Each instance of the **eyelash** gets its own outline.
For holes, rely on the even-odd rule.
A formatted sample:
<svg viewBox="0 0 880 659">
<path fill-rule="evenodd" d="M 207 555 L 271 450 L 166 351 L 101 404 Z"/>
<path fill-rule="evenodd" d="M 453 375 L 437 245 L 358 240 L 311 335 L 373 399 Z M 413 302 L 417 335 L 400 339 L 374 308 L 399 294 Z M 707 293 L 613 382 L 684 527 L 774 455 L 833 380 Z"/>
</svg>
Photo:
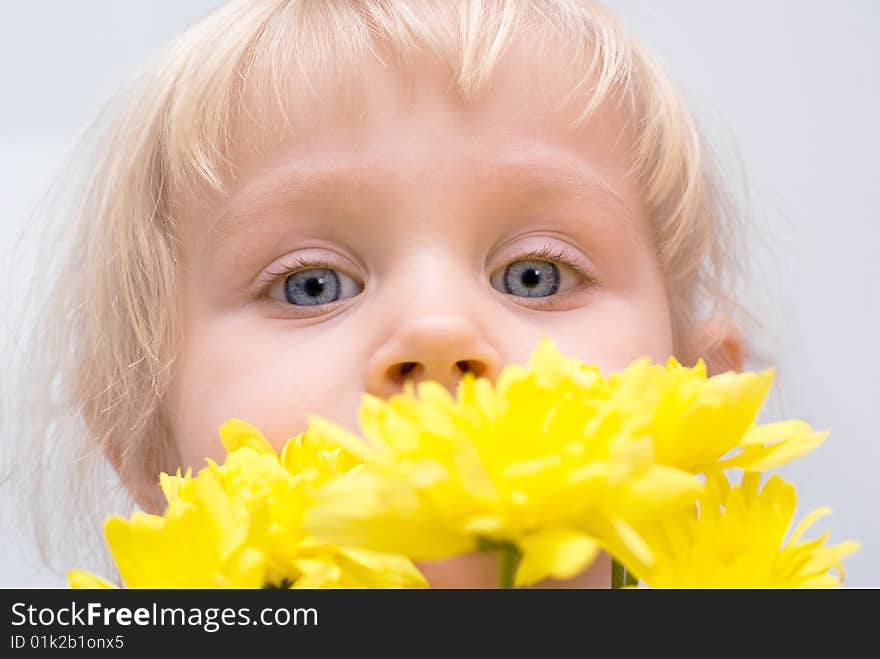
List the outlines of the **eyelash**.
<svg viewBox="0 0 880 659">
<path fill-rule="evenodd" d="M 544 260 L 563 264 L 580 276 L 591 286 L 596 286 L 598 282 L 594 275 L 583 268 L 578 261 L 573 258 L 563 249 L 554 245 L 548 244 L 537 250 L 533 250 L 518 256 L 506 263 L 504 267 L 508 266 L 515 261 L 526 260 Z"/>
<path fill-rule="evenodd" d="M 266 284 L 261 291 L 261 295 L 267 293 L 278 279 L 291 275 L 301 270 L 316 268 L 332 269 L 337 270 L 336 266 L 328 261 L 320 258 L 311 258 L 307 260 L 297 257 L 293 257 L 292 260 L 295 264 L 282 266 L 282 270 L 279 272 L 266 271 Z"/>
<path fill-rule="evenodd" d="M 547 244 L 539 249 L 526 252 L 508 261 L 503 267 L 507 267 L 514 262 L 522 260 L 544 260 L 562 264 L 569 268 L 584 280 L 589 287 L 597 286 L 598 282 L 594 275 L 586 270 L 563 249 L 554 245 Z M 337 269 L 336 265 L 327 260 L 316 257 L 305 259 L 293 256 L 291 265 L 284 265 L 279 272 L 269 271 L 265 273 L 266 279 L 259 293 L 259 297 L 265 296 L 278 279 L 289 276 L 299 271 L 314 268 Z M 531 298 L 530 301 L 534 304 L 548 306 L 552 303 L 549 298 Z"/>
</svg>

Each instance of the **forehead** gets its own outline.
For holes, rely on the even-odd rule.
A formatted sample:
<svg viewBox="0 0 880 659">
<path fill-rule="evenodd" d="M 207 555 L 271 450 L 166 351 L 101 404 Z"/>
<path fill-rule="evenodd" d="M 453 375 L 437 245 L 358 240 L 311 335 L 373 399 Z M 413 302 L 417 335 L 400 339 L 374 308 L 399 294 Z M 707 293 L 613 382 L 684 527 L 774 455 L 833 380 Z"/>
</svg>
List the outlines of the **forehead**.
<svg viewBox="0 0 880 659">
<path fill-rule="evenodd" d="M 232 140 L 224 155 L 229 171 L 226 191 L 184 194 L 176 200 L 184 234 L 207 250 L 214 240 L 255 225 L 283 203 L 292 209 L 305 198 L 331 203 L 341 211 L 343 200 L 359 205 L 383 191 L 391 193 L 396 203 L 419 203 L 410 192 L 416 188 L 423 200 L 434 194 L 439 203 L 450 203 L 443 188 L 472 193 L 475 204 L 481 195 L 503 195 L 529 202 L 533 196 L 586 194 L 589 198 L 616 206 L 620 215 L 646 223 L 637 184 L 631 177 L 633 141 L 631 116 L 621 96 L 609 93 L 582 124 L 577 120 L 595 97 L 583 60 L 542 33 L 524 31 L 511 39 L 477 92 L 469 95 L 458 86 L 457 59 L 423 51 L 406 62 L 379 45 L 346 71 L 326 66 L 290 64 L 279 70 L 271 85 L 254 85 L 261 93 L 247 95 L 231 131 Z M 394 207 L 403 214 L 410 209 Z"/>
<path fill-rule="evenodd" d="M 405 142 L 415 139 L 435 139 L 437 156 L 443 154 L 443 140 L 454 132 L 493 148 L 536 140 L 558 142 L 582 152 L 611 154 L 616 161 L 629 161 L 633 145 L 630 116 L 621 95 L 609 94 L 582 125 L 577 121 L 594 97 L 593 82 L 586 74 L 588 57 L 550 39 L 543 32 L 525 30 L 509 40 L 477 90 L 462 89 L 458 83 L 460 62 L 426 50 L 405 59 L 378 44 L 348 71 L 320 65 L 307 71 L 291 63 L 267 93 L 251 97 L 237 120 L 230 155 L 234 179 L 246 179 L 279 152 L 362 151 L 378 140 Z"/>
</svg>

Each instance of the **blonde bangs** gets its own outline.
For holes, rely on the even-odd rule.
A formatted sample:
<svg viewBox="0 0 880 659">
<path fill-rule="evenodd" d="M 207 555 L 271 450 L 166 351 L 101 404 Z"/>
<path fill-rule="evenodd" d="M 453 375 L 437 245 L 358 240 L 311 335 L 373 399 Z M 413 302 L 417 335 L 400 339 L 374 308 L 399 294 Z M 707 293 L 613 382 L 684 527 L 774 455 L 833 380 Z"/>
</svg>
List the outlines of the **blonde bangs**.
<svg viewBox="0 0 880 659">
<path fill-rule="evenodd" d="M 229 154 L 242 121 L 252 122 L 268 131 L 289 128 L 296 123 L 296 110 L 340 104 L 355 111 L 370 82 L 364 68 L 370 57 L 383 61 L 386 52 L 394 61 L 384 63 L 410 73 L 417 56 L 427 53 L 439 58 L 450 69 L 451 87 L 465 102 L 478 100 L 509 43 L 518 35 L 528 33 L 536 35 L 539 59 L 546 50 L 558 57 L 561 49 L 577 74 L 564 101 L 579 93 L 589 98 L 575 123 L 582 123 L 609 96 L 625 96 L 631 92 L 632 50 L 619 25 L 600 5 L 574 0 L 507 0 L 458 2 L 367 0 L 331 2 L 320 0 L 244 0 L 225 5 L 172 44 L 143 87 L 144 110 L 133 124 L 150 127 L 143 144 L 161 145 L 162 170 L 174 191 L 193 192 L 193 183 L 223 193 L 232 174 Z"/>
</svg>

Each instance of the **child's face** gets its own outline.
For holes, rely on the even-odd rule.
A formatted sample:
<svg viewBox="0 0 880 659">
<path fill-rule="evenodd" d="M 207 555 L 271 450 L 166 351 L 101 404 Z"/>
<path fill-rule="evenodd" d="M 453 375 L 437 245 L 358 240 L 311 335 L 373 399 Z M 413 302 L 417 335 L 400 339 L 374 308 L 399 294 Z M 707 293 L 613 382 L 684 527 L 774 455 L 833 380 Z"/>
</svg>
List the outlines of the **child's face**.
<svg viewBox="0 0 880 659">
<path fill-rule="evenodd" d="M 606 370 L 621 369 L 641 355 L 663 362 L 673 351 L 670 309 L 636 182 L 627 175 L 632 139 L 624 111 L 608 103 L 579 130 L 567 126 L 581 106 L 551 107 L 569 90 L 564 61 L 547 65 L 541 73 L 530 57 L 513 46 L 477 104 L 468 107 L 450 92 L 446 68 L 428 59 L 417 64 L 413 87 L 394 69 L 371 63 L 364 114 L 336 111 L 334 102 L 305 117 L 287 109 L 293 126 L 280 141 L 252 128 L 233 153 L 236 175 L 230 195 L 211 210 L 184 203 L 181 215 L 185 335 L 170 402 L 173 427 L 183 467 L 202 468 L 206 456 L 223 459 L 217 428 L 228 418 L 239 417 L 260 428 L 276 447 L 305 428 L 308 414 L 318 414 L 357 431 L 356 412 L 363 392 L 386 396 L 400 390 L 404 377 L 439 380 L 453 390 L 465 368 L 493 379 L 506 364 L 525 362 L 543 334 L 552 339 L 563 352 Z"/>
</svg>

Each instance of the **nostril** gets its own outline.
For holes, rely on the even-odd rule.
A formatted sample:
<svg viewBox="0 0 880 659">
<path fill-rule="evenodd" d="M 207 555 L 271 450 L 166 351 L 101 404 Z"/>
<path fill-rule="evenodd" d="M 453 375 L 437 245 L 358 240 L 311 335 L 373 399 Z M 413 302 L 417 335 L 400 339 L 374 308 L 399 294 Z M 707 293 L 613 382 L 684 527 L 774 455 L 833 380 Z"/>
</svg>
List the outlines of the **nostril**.
<svg viewBox="0 0 880 659">
<path fill-rule="evenodd" d="M 401 386 L 405 380 L 412 378 L 414 379 L 422 376 L 423 373 L 427 375 L 423 363 L 412 361 L 400 362 L 390 367 L 388 372 L 391 380 Z M 486 369 L 484 363 L 478 360 L 460 360 L 455 363 L 455 368 L 460 376 L 465 373 L 472 373 L 477 377 L 482 377 Z M 431 376 L 436 377 L 440 374 L 431 372 Z M 446 378 L 439 378 L 440 382 L 445 382 Z"/>
<path fill-rule="evenodd" d="M 399 373 L 401 377 L 405 377 L 415 370 L 417 366 L 417 362 L 405 362 L 400 365 Z"/>
<path fill-rule="evenodd" d="M 389 368 L 389 378 L 398 385 L 402 385 L 408 378 L 416 378 L 423 372 L 424 368 L 419 362 L 401 362 Z"/>
<path fill-rule="evenodd" d="M 462 360 L 455 363 L 461 373 L 466 373 L 471 372 L 477 377 L 481 377 L 486 369 L 484 364 L 477 360 Z"/>
</svg>

